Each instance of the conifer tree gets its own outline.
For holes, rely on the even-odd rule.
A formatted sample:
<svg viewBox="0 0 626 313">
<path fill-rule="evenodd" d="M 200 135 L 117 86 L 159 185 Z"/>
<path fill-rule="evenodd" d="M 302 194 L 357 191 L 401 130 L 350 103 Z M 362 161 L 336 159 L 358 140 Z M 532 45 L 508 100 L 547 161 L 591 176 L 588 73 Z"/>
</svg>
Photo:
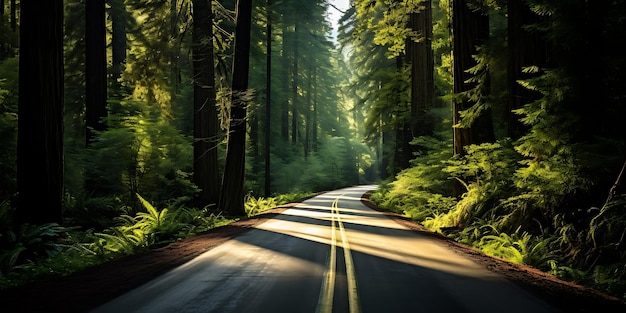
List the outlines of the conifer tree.
<svg viewBox="0 0 626 313">
<path fill-rule="evenodd" d="M 252 4 L 252 0 L 238 0 L 236 8 L 236 21 L 232 83 L 230 117 L 228 132 L 228 142 L 225 169 L 222 180 L 222 184 L 218 207 L 219 211 L 231 213 L 237 215 L 245 215 L 244 202 L 245 161 L 246 129 L 246 105 L 249 100 L 248 81 Z"/>
<path fill-rule="evenodd" d="M 63 177 L 63 102 L 64 98 L 63 83 L 64 79 L 63 40 L 63 1 L 59 0 L 43 1 L 21 1 L 20 6 L 20 38 L 19 91 L 17 161 L 17 183 L 19 195 L 17 213 L 17 221 L 24 223 L 62 223 Z"/>
<path fill-rule="evenodd" d="M 264 196 L 269 197 L 271 193 L 271 151 L 270 147 L 272 134 L 271 133 L 272 99 L 272 40 L 273 42 L 272 22 L 273 8 L 271 0 L 267 0 L 266 5 L 266 100 L 265 105 L 264 138 L 264 159 L 265 163 L 264 172 Z"/>
<path fill-rule="evenodd" d="M 453 42 L 454 64 L 454 93 L 459 95 L 475 87 L 475 83 L 468 82 L 472 76 L 469 72 L 477 63 L 473 56 L 477 54 L 477 50 L 480 46 L 485 44 L 489 37 L 489 18 L 484 12 L 475 9 L 469 6 L 469 1 L 465 0 L 454 0 L 453 5 L 452 19 L 453 21 Z M 470 144 L 476 143 L 489 142 L 493 140 L 494 136 L 490 116 L 475 117 L 474 123 L 461 127 L 461 121 L 460 114 L 471 107 L 474 103 L 466 96 L 456 97 L 454 103 L 453 118 L 455 126 L 454 135 L 454 153 L 460 155 L 464 154 L 464 147 Z"/>
<path fill-rule="evenodd" d="M 85 104 L 86 126 L 86 142 L 88 146 L 94 139 L 95 132 L 105 130 L 105 124 L 103 120 L 107 115 L 106 103 L 107 103 L 106 40 L 105 5 L 105 1 L 87 1 L 85 4 L 86 32 L 85 36 L 86 46 L 86 68 L 85 72 L 86 80 Z"/>
<path fill-rule="evenodd" d="M 194 167 L 193 181 L 200 190 L 195 202 L 196 206 L 201 208 L 218 202 L 219 198 L 220 184 L 218 162 L 219 125 L 216 101 L 216 88 L 214 64 L 213 24 L 212 0 L 193 0 L 193 37 L 192 41 L 194 100 L 194 140 L 193 144 L 194 154 Z"/>
</svg>

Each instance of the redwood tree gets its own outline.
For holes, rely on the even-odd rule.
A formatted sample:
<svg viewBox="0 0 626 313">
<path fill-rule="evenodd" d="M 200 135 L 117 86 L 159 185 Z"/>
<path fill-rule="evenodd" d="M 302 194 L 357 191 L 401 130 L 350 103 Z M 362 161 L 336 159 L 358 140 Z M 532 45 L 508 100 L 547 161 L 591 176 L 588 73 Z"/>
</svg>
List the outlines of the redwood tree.
<svg viewBox="0 0 626 313">
<path fill-rule="evenodd" d="M 216 96 L 214 62 L 212 11 L 212 5 L 211 0 L 193 0 L 193 43 L 192 52 L 193 56 L 194 110 L 194 163 L 193 181 L 201 190 L 196 199 L 195 204 L 201 208 L 211 204 L 216 204 L 219 199 L 219 176 L 217 147 L 219 134 L 218 114 L 216 106 Z"/>
<path fill-rule="evenodd" d="M 432 28 L 432 4 L 430 0 L 425 0 L 421 5 L 418 11 L 410 13 L 409 18 L 409 24 L 411 29 L 418 34 L 418 40 L 412 39 L 408 39 L 407 50 L 408 57 L 411 64 L 411 98 L 412 136 L 432 135 L 433 127 L 432 123 L 428 121 L 427 110 L 431 108 L 433 102 L 434 92 L 434 64 L 432 46 L 433 37 Z"/>
<path fill-rule="evenodd" d="M 264 137 L 264 155 L 265 159 L 264 178 L 264 193 L 266 197 L 269 197 L 271 193 L 271 177 L 270 173 L 271 167 L 271 154 L 270 150 L 271 134 L 271 105 L 272 97 L 271 99 L 272 89 L 271 81 L 272 75 L 272 4 L 271 0 L 267 0 L 267 9 L 266 16 L 267 19 L 266 30 L 266 97 Z"/>
<path fill-rule="evenodd" d="M 453 0 L 453 25 L 454 89 L 454 93 L 458 95 L 475 87 L 475 83 L 468 83 L 467 80 L 472 76 L 467 71 L 476 65 L 477 63 L 473 56 L 477 54 L 477 48 L 485 43 L 489 36 L 489 17 L 480 11 L 469 7 L 467 0 Z M 481 128 L 478 119 L 471 128 L 454 128 L 454 154 L 464 155 L 464 147 L 470 144 L 484 142 L 488 132 Z M 469 108 L 474 104 L 469 99 L 458 97 L 454 100 L 453 121 L 456 126 L 460 121 L 460 112 Z"/>
<path fill-rule="evenodd" d="M 114 86 L 119 87 L 118 79 L 121 78 L 121 74 L 123 70 L 123 66 L 126 61 L 127 38 L 126 37 L 126 23 L 128 12 L 127 14 L 123 0 L 109 0 L 110 8 L 110 13 L 112 24 L 111 42 L 112 58 L 112 78 Z"/>
<path fill-rule="evenodd" d="M 231 101 L 229 130 L 226 160 L 218 208 L 222 212 L 229 212 L 236 215 L 245 214 L 244 205 L 244 195 L 246 127 L 246 107 L 248 86 L 251 17 L 252 9 L 252 0 L 238 0 L 236 10 L 236 23 L 234 49 L 233 71 Z"/>
<path fill-rule="evenodd" d="M 507 28 L 509 56 L 507 73 L 508 77 L 507 85 L 508 91 L 508 136 L 517 139 L 528 129 L 519 120 L 519 116 L 512 111 L 518 109 L 540 97 L 540 93 L 525 88 L 517 81 L 539 76 L 541 73 L 524 73 L 523 68 L 531 66 L 536 66 L 542 69 L 548 66 L 548 42 L 544 35 L 536 30 L 532 30 L 526 29 L 530 26 L 541 22 L 541 17 L 533 13 L 523 0 L 510 0 L 507 4 L 508 21 Z"/>
<path fill-rule="evenodd" d="M 63 45 L 63 0 L 38 1 L 27 0 L 21 2 L 19 68 L 19 81 L 17 165 L 18 204 L 16 215 L 18 222 L 35 224 L 53 222 L 61 223 L 62 217 L 63 181 L 63 82 L 64 78 Z"/>
<path fill-rule="evenodd" d="M 106 103 L 107 96 L 106 67 L 106 34 L 105 11 L 105 1 L 86 1 L 85 7 L 86 29 L 85 37 L 86 47 L 86 62 L 85 66 L 86 82 L 86 131 L 86 141 L 88 145 L 94 139 L 95 131 L 104 131 L 105 125 L 101 120 L 107 116 Z"/>
</svg>

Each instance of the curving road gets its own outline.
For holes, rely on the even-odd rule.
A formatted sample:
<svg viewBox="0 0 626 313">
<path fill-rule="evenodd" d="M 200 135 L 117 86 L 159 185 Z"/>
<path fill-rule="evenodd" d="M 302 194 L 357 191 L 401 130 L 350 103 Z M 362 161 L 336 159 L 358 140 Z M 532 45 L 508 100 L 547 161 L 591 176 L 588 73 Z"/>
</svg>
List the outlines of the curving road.
<svg viewBox="0 0 626 313">
<path fill-rule="evenodd" d="M 383 215 L 362 205 L 360 198 L 365 192 L 377 187 L 369 185 L 342 189 L 322 194 L 285 211 L 280 215 L 243 234 L 203 254 L 189 262 L 95 309 L 92 313 L 151 312 L 218 312 L 287 313 L 372 312 L 474 312 L 478 313 L 497 312 L 559 312 L 544 302 L 436 241 L 407 229 Z"/>
</svg>

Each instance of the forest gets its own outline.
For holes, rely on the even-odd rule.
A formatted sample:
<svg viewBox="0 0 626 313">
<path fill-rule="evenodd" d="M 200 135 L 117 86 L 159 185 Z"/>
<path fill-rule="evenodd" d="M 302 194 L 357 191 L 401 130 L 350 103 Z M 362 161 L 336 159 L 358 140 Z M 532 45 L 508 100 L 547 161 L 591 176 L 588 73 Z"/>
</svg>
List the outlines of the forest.
<svg viewBox="0 0 626 313">
<path fill-rule="evenodd" d="M 472 246 L 489 255 L 532 266 L 551 274 L 626 300 L 626 192 L 622 184 L 626 173 L 626 74 L 624 53 L 626 0 L 351 0 L 345 9 L 335 0 L 120 0 L 92 1 L 84 0 L 10 1 L 0 0 L 0 289 L 53 275 L 61 275 L 177 240 L 321 191 L 362 184 L 380 185 L 369 197 L 381 207 L 405 215 L 431 230 Z M 336 25 L 330 15 L 341 15 Z"/>
</svg>

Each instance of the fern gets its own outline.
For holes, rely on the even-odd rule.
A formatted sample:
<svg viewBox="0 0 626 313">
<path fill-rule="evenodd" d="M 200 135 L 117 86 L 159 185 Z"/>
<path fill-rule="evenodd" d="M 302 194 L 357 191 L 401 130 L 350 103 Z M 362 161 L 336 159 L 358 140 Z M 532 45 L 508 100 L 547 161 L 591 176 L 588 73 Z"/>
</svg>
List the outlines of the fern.
<svg viewBox="0 0 626 313">
<path fill-rule="evenodd" d="M 487 254 L 505 259 L 518 264 L 522 264 L 524 259 L 524 254 L 526 247 L 526 238 L 517 239 L 505 233 L 501 233 L 500 235 L 489 235 L 482 238 L 479 244 L 479 249 Z"/>
<path fill-rule="evenodd" d="M 548 272 L 553 275 L 561 279 L 571 281 L 581 281 L 586 274 L 584 271 L 573 268 L 568 266 L 560 265 L 555 261 L 548 261 L 551 268 Z"/>
<path fill-rule="evenodd" d="M 246 195 L 244 202 L 245 210 L 248 217 L 260 214 L 261 213 L 272 208 L 276 207 L 276 203 L 274 198 L 264 198 L 262 197 L 256 198 L 250 194 Z"/>
<path fill-rule="evenodd" d="M 26 224 L 21 225 L 17 233 L 7 230 L 3 236 L 5 241 L 0 252 L 0 276 L 9 272 L 16 266 L 27 262 L 40 260 L 58 255 L 63 249 L 60 243 L 61 238 L 67 234 L 72 228 L 62 227 L 55 223 L 47 223 L 42 225 Z"/>
</svg>

